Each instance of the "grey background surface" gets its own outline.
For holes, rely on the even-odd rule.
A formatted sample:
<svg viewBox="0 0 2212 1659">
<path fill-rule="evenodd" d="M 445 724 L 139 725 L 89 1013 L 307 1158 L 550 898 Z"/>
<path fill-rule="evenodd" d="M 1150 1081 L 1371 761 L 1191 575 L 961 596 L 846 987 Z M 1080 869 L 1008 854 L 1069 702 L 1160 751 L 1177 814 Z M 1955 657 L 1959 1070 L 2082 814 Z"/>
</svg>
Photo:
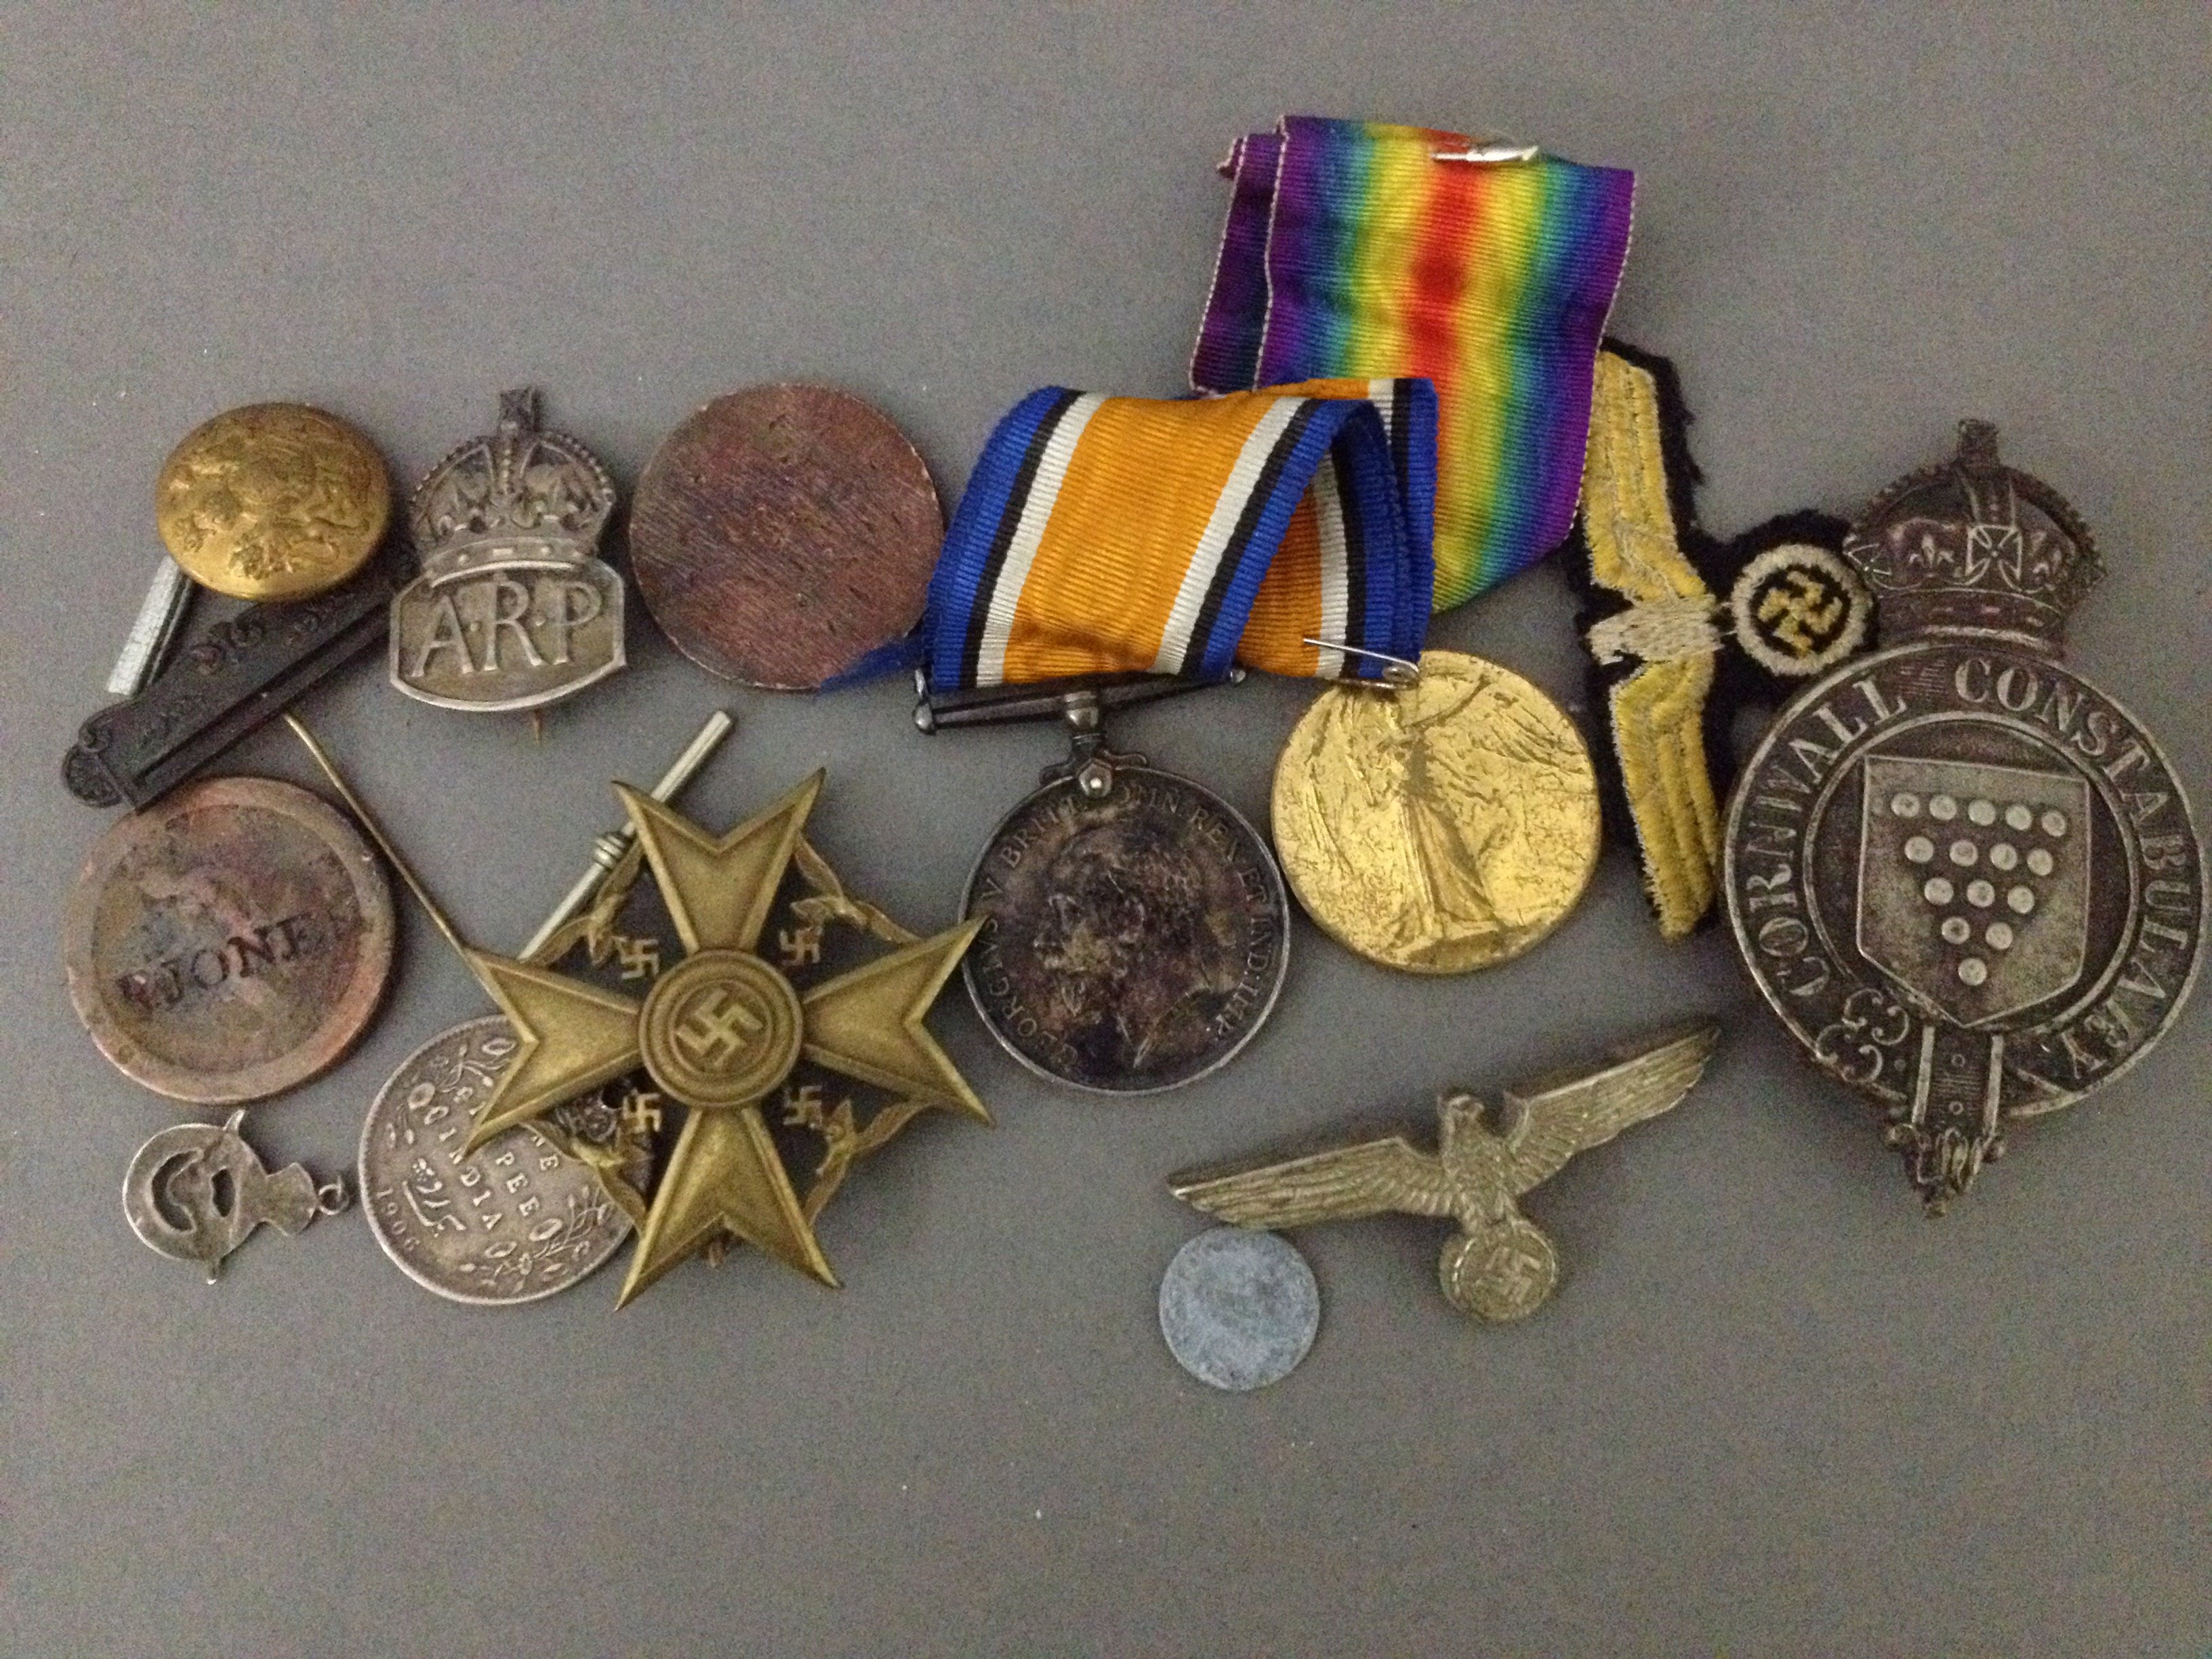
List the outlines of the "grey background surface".
<svg viewBox="0 0 2212 1659">
<path fill-rule="evenodd" d="M 526 382 L 629 483 L 662 433 L 710 395 L 773 378 L 830 381 L 875 399 L 916 439 L 950 502 L 994 417 L 1035 385 L 1178 391 L 1225 204 L 1212 167 L 1235 135 L 1291 109 L 1502 131 L 1640 172 L 1637 234 L 1615 327 L 1680 362 L 1717 529 L 1806 503 L 1847 511 L 1981 413 L 2092 522 L 2112 569 L 2078 617 L 2071 657 L 2159 732 L 2201 804 L 2212 795 L 2207 528 L 2212 519 L 2212 232 L 2203 183 L 2212 18 L 2201 5 L 1609 5 L 984 7 L 9 6 L 0 16 L 0 568 L 6 844 L 0 1033 L 0 1649 L 12 1654 L 2163 1654 L 2212 1650 L 2206 1069 L 2212 998 L 2094 1105 L 2027 1127 L 1968 1203 L 1928 1223 L 1856 1104 L 1801 1069 L 1716 935 L 1662 949 L 1618 853 L 1557 937 L 1505 970 L 1431 983 L 1368 969 L 1304 926 L 1274 1022 L 1231 1069 L 1170 1098 L 1120 1108 L 1053 1093 L 1000 1054 L 957 996 L 935 1024 L 1000 1121 L 927 1120 L 856 1176 L 822 1230 L 848 1288 L 831 1294 L 751 1255 L 680 1271 L 617 1317 L 613 1277 L 503 1316 L 434 1302 L 389 1266 L 357 1216 L 251 1244 L 215 1291 L 131 1238 L 115 1198 L 131 1149 L 173 1115 L 108 1069 L 71 1018 L 55 944 L 63 890 L 105 820 L 62 793 L 55 763 L 99 690 L 155 554 L 149 489 L 168 447 L 211 411 L 271 397 L 323 403 L 364 427 L 408 483 Z M 643 779 L 717 702 L 742 727 L 689 804 L 726 823 L 826 763 L 816 836 L 854 885 L 916 924 L 946 918 L 981 839 L 1059 745 L 1043 728 L 922 739 L 900 684 L 787 699 L 714 684 L 663 643 L 638 610 L 630 672 L 530 728 L 409 705 L 362 664 L 307 710 L 470 933 L 512 947 L 614 812 L 607 778 Z M 1683 1110 L 1574 1165 L 1533 1201 L 1571 1277 L 1525 1327 L 1470 1329 L 1433 1291 L 1434 1227 L 1407 1220 L 1306 1232 L 1327 1312 L 1305 1366 L 1258 1396 L 1216 1396 L 1175 1368 L 1154 1328 L 1157 1275 L 1197 1223 L 1167 1196 L 1164 1173 L 1458 1083 L 1481 1090 L 1693 1012 L 1726 1022 L 1726 1048 Z M 404 1054 L 483 1000 L 416 914 L 382 1018 L 345 1065 L 251 1120 L 266 1155 L 344 1166 L 368 1096 Z M 1278 682 L 1144 712 L 1116 732 L 1261 817 L 1273 754 L 1311 692 Z M 1565 588 L 1544 570 L 1440 622 L 1435 635 L 1578 695 Z M 308 778 L 287 738 L 263 733 L 231 769 Z"/>
</svg>

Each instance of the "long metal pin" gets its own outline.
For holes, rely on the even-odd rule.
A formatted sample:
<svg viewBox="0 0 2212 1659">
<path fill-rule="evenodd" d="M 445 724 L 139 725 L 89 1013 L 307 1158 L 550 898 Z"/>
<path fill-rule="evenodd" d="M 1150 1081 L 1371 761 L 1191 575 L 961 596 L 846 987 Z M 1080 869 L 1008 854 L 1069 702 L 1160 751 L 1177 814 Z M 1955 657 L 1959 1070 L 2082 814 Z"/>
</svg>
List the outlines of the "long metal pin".
<svg viewBox="0 0 2212 1659">
<path fill-rule="evenodd" d="M 164 554 L 159 562 L 124 646 L 109 674 L 105 689 L 112 696 L 135 696 L 157 675 L 178 633 L 197 589 L 195 585 L 174 561 Z"/>
<path fill-rule="evenodd" d="M 590 865 L 525 945 L 519 959 L 531 961 L 562 927 L 592 901 L 605 877 L 627 852 L 636 834 L 634 826 L 628 823 L 594 839 Z M 708 761 L 734 726 L 733 716 L 722 709 L 713 712 L 686 747 L 647 793 L 654 800 L 665 803 L 685 787 Z"/>
<path fill-rule="evenodd" d="M 377 819 L 350 787 L 316 738 L 296 715 L 288 711 L 283 717 L 299 740 L 412 893 L 425 913 L 465 963 L 470 950 L 440 907 L 390 840 Z"/>
</svg>

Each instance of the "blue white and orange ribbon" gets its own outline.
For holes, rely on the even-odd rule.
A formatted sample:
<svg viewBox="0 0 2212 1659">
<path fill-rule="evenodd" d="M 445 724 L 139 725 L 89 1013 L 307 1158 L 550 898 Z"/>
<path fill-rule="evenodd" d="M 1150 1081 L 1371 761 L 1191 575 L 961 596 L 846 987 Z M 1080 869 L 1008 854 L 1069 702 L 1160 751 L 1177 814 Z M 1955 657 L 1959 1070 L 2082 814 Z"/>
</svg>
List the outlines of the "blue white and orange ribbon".
<svg viewBox="0 0 2212 1659">
<path fill-rule="evenodd" d="M 1236 663 L 1291 675 L 1375 679 L 1388 665 L 1356 652 L 1418 658 L 1431 608 L 1437 414 L 1434 392 L 1425 380 L 1311 381 L 1198 400 L 1122 398 L 1048 386 L 1026 397 L 999 423 L 970 477 L 931 584 L 926 651 L 933 690 L 966 690 L 1122 671 L 1219 678 Z"/>
</svg>

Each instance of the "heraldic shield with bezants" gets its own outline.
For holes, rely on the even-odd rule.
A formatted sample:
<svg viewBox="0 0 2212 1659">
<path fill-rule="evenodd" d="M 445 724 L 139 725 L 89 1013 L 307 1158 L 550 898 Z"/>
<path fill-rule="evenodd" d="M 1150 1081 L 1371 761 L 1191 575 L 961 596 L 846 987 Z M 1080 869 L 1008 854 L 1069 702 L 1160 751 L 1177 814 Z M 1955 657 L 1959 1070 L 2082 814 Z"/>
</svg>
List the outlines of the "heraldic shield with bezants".
<svg viewBox="0 0 2212 1659">
<path fill-rule="evenodd" d="M 1727 833 L 1726 895 L 1736 943 L 1766 999 L 1820 1066 L 1876 1102 L 1917 1190 L 1936 1208 L 1965 1192 L 1985 1162 L 2002 1152 L 2007 1121 L 2065 1108 L 2126 1069 L 2173 1020 L 2199 963 L 2204 908 L 2203 853 L 2178 781 L 2155 743 L 2122 707 L 2059 661 L 2065 617 L 2102 573 L 2087 528 L 2055 490 L 1998 462 L 1994 428 L 1967 422 L 1954 460 L 1906 477 L 1872 503 L 1845 548 L 1879 598 L 1888 643 L 1811 686 L 1787 708 L 1743 769 Z"/>
</svg>

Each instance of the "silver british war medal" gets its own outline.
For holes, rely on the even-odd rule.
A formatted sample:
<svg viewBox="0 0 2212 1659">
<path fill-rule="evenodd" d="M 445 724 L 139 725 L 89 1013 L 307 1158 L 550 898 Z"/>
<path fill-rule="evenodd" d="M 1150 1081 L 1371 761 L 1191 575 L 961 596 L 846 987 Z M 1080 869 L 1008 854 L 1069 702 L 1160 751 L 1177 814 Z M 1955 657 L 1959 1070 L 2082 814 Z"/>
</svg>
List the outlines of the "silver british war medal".
<svg viewBox="0 0 2212 1659">
<path fill-rule="evenodd" d="M 1070 733 L 1071 753 L 998 823 L 970 873 L 962 908 L 982 930 L 962 967 L 971 998 L 987 1027 L 1011 1054 L 1038 1075 L 1089 1091 L 1124 1096 L 1154 1093 L 1189 1083 L 1223 1066 L 1254 1037 L 1272 1011 L 1288 971 L 1289 903 L 1279 867 L 1260 834 L 1229 804 L 1190 780 L 1105 747 L 1101 714 L 1109 707 L 1194 689 L 1193 684 L 1121 676 L 1084 685 L 1021 688 L 1029 695 L 923 694 L 915 712 L 923 730 L 1058 712 Z"/>
<path fill-rule="evenodd" d="M 1765 997 L 1819 1066 L 1871 1099 L 1931 1210 L 1965 1192 L 1986 1161 L 2002 1153 L 2008 1122 L 2064 1108 L 2126 1070 L 2174 1020 L 2198 967 L 2205 915 L 2203 854 L 2179 782 L 2158 745 L 2124 708 L 2061 664 L 2064 619 L 2102 572 L 2087 530 L 2057 491 L 1998 461 L 1994 428 L 1966 422 L 1955 459 L 1900 479 L 1870 505 L 1844 547 L 1877 597 L 1886 646 L 1829 674 L 1790 702 L 1743 769 L 1729 809 L 1723 882 L 1735 939 Z"/>
<path fill-rule="evenodd" d="M 578 440 L 540 427 L 538 393 L 526 389 L 502 393 L 497 430 L 458 447 L 421 482 L 410 502 L 410 526 L 421 557 L 421 573 L 392 600 L 389 675 L 394 687 L 421 702 L 471 712 L 536 708 L 579 691 L 623 666 L 623 586 L 619 574 L 596 556 L 597 544 L 617 504 L 614 485 L 599 461 Z"/>
</svg>

